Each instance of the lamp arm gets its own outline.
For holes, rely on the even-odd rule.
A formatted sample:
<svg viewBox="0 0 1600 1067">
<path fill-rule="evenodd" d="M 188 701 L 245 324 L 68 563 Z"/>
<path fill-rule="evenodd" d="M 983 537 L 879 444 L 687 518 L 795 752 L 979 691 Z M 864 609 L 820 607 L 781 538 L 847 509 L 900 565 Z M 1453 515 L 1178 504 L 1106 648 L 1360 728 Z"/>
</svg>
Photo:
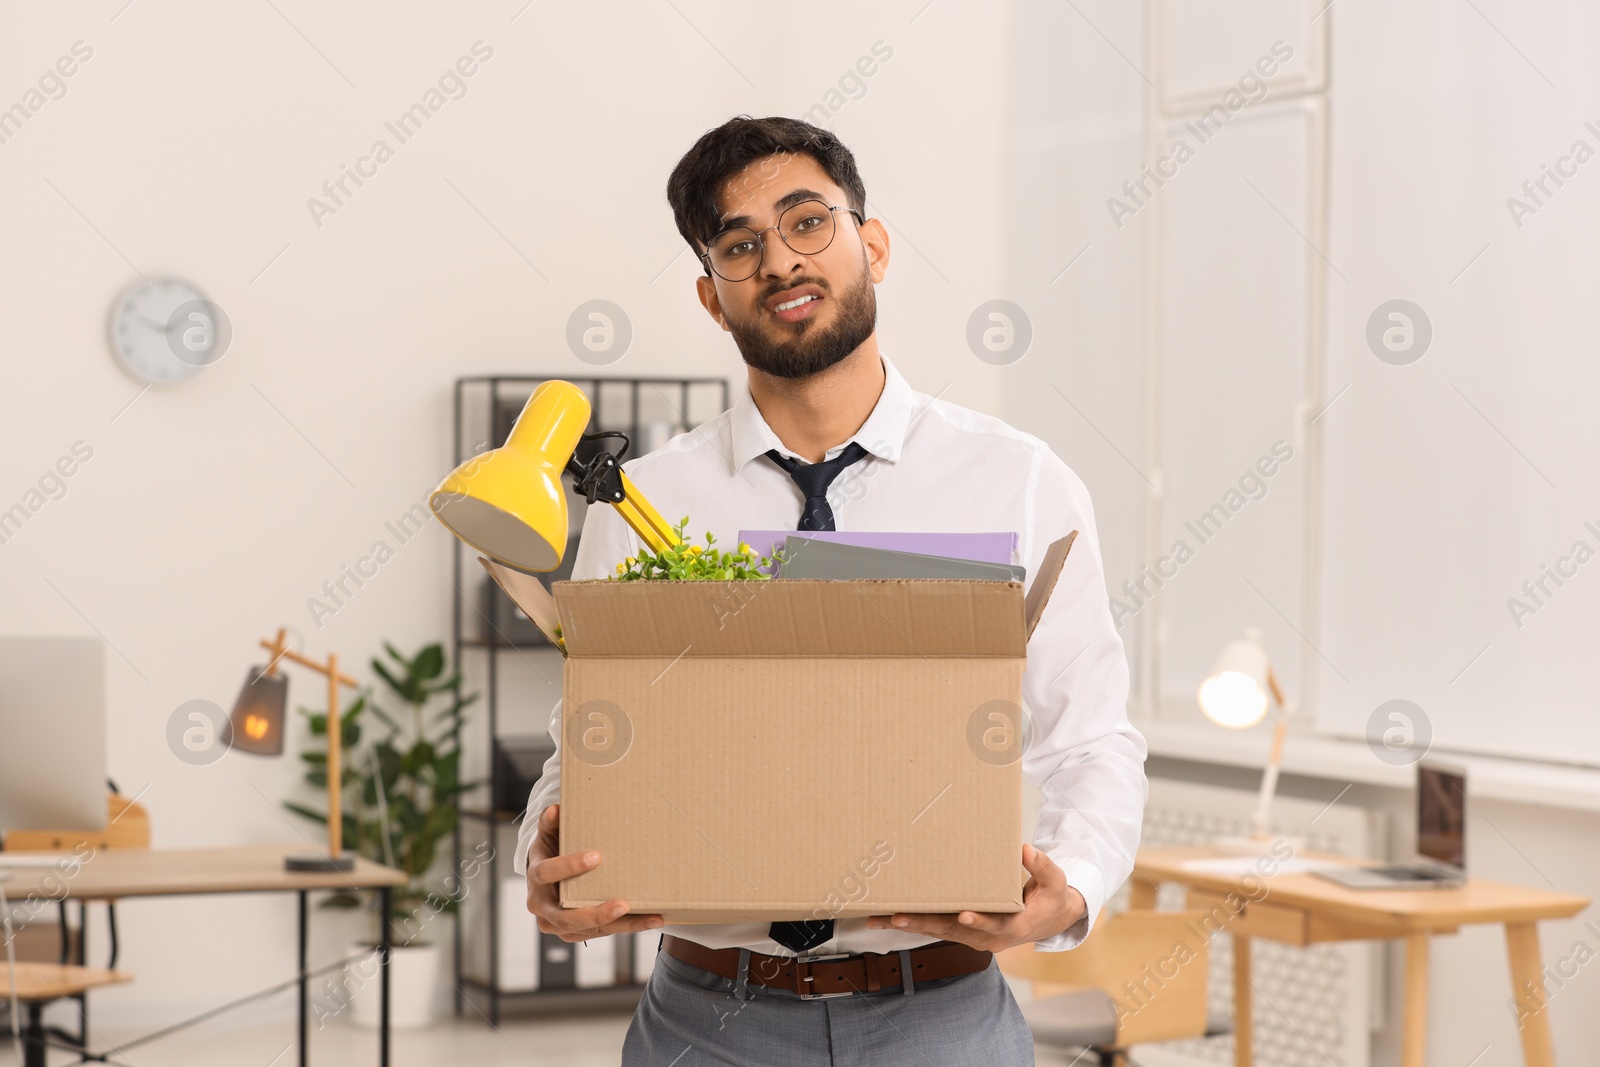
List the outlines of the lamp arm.
<svg viewBox="0 0 1600 1067">
<path fill-rule="evenodd" d="M 612 503 L 624 520 L 646 545 L 658 553 L 679 542 L 676 532 L 625 475 L 619 469 L 618 474 L 624 490 L 624 499 Z"/>
<path fill-rule="evenodd" d="M 1269 835 L 1270 807 L 1276 791 L 1288 726 L 1288 710 L 1276 677 L 1269 666 L 1267 672 L 1267 682 L 1278 709 L 1270 753 L 1263 774 L 1256 807 L 1252 816 L 1250 833 L 1252 837 L 1264 837 Z"/>
<path fill-rule="evenodd" d="M 262 639 L 260 643 L 262 647 L 274 653 L 274 661 L 279 658 L 287 659 L 324 675 L 329 676 L 330 666 L 308 658 L 268 639 Z M 349 676 L 335 670 L 339 683 L 355 688 L 359 688 L 359 683 Z M 274 664 L 269 664 L 267 675 L 276 675 L 276 670 Z M 283 631 L 279 630 L 280 642 Z"/>
<path fill-rule="evenodd" d="M 643 543 L 654 551 L 660 552 L 680 541 L 676 532 L 648 501 L 622 470 L 619 462 L 621 454 L 603 451 L 586 465 L 573 456 L 567 461 L 566 470 L 573 475 L 576 489 L 590 504 L 600 500 L 612 505 Z M 609 431 L 585 436 L 583 440 L 609 436 L 627 438 L 619 432 Z"/>
</svg>

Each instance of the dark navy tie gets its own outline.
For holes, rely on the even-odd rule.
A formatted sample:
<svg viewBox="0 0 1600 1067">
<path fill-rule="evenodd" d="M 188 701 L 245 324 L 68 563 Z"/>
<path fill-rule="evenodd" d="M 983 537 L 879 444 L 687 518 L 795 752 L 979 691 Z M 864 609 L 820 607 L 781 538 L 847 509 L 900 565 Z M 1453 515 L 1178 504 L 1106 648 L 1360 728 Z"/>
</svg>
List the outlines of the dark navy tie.
<svg viewBox="0 0 1600 1067">
<path fill-rule="evenodd" d="M 805 498 L 798 527 L 802 531 L 831 531 L 836 528 L 832 510 L 826 498 L 828 488 L 838 475 L 847 467 L 867 455 L 866 449 L 858 443 L 852 441 L 833 459 L 814 464 L 805 464 L 784 455 L 777 449 L 768 450 L 765 454 L 777 465 L 787 471 L 799 487 Z"/>
<path fill-rule="evenodd" d="M 833 512 L 826 498 L 827 490 L 839 473 L 868 453 L 858 442 L 850 442 L 834 459 L 815 464 L 803 464 L 773 449 L 765 453 L 776 464 L 787 471 L 799 487 L 805 499 L 798 528 L 802 531 L 831 531 L 836 528 Z M 820 920 L 772 922 L 769 932 L 770 938 L 797 953 L 805 951 L 830 939 L 834 932 L 834 920 Z"/>
</svg>

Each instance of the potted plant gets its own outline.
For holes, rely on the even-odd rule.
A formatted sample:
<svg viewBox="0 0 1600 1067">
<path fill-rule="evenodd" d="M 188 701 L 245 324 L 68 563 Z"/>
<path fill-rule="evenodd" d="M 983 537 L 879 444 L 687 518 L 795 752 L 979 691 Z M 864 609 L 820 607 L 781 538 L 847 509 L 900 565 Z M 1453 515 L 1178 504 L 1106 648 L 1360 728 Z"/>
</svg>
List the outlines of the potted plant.
<svg viewBox="0 0 1600 1067">
<path fill-rule="evenodd" d="M 662 580 L 707 580 L 720 581 L 769 579 L 776 565 L 784 562 L 782 549 L 775 549 L 771 556 L 762 557 L 747 543 L 741 543 L 736 551 L 717 548 L 712 531 L 705 532 L 705 546 L 690 544 L 684 535 L 690 518 L 685 517 L 672 528 L 678 541 L 658 553 L 646 546 L 616 565 L 611 581 Z"/>
<path fill-rule="evenodd" d="M 431 935 L 433 918 L 458 912 L 459 895 L 444 891 L 429 880 L 442 843 L 457 826 L 461 793 L 473 786 L 460 780 L 460 736 L 464 710 L 477 695 L 461 696 L 458 673 L 445 677 L 443 647 L 435 642 L 408 657 L 385 641 L 389 662 L 375 657 L 370 665 L 384 685 L 382 698 L 366 689 L 340 717 L 341 738 L 347 755 L 342 772 L 344 839 L 359 855 L 405 872 L 407 881 L 392 892 L 391 1017 L 395 1026 L 422 1025 L 427 1022 L 439 964 L 438 947 Z M 354 1021 L 377 1025 L 378 1002 L 375 964 L 370 959 L 347 970 L 344 986 Z M 325 742 L 328 726 L 326 714 L 301 709 L 308 719 L 312 743 L 302 754 L 309 786 L 328 788 Z M 375 914 L 370 940 L 356 947 L 365 954 L 378 944 L 376 894 L 336 893 L 323 906 L 354 908 L 364 904 Z M 327 812 L 289 801 L 287 808 L 325 826 Z M 379 729 L 367 729 L 367 715 L 377 718 Z"/>
</svg>

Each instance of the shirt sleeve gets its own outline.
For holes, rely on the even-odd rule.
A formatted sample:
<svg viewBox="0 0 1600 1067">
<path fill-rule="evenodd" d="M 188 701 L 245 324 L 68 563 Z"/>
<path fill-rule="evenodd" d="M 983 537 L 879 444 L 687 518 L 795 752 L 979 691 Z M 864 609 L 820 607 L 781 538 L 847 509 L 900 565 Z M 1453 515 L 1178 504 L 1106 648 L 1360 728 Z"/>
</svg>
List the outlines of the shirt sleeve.
<svg viewBox="0 0 1600 1067">
<path fill-rule="evenodd" d="M 1029 571 L 1036 574 L 1048 544 L 1074 530 L 1078 532 L 1039 623 L 1029 641 L 1022 696 L 1031 714 L 1031 736 L 1023 756 L 1023 771 L 1044 795 L 1032 844 L 1055 862 L 1088 904 L 1086 916 L 1066 931 L 1034 942 L 1040 952 L 1074 949 L 1089 933 L 1102 908 L 1132 872 L 1148 790 L 1145 773 L 1146 741 L 1127 719 L 1129 672 L 1123 643 L 1113 623 L 1092 507 L 1087 488 L 1062 460 L 1041 443 L 1029 492 L 1034 510 L 1027 551 Z"/>
<path fill-rule="evenodd" d="M 615 508 L 608 504 L 587 505 L 571 576 L 576 580 L 605 578 L 614 573 L 616 565 L 638 550 L 640 542 Z M 558 699 L 551 712 L 547 730 L 556 748 L 545 764 L 541 776 L 532 791 L 520 826 L 513 868 L 517 875 L 526 875 L 532 845 L 536 839 L 539 820 L 545 808 L 559 801 L 562 718 L 562 701 Z"/>
</svg>

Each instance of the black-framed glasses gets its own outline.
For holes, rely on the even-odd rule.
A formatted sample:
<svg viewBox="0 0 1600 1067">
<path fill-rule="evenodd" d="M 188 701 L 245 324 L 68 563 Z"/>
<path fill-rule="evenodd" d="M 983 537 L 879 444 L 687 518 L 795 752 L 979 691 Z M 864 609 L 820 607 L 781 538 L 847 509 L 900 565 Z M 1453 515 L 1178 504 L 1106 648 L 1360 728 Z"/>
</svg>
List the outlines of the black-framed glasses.
<svg viewBox="0 0 1600 1067">
<path fill-rule="evenodd" d="M 765 251 L 764 236 L 766 230 L 776 229 L 780 238 L 791 249 L 801 255 L 817 255 L 829 246 L 837 231 L 835 212 L 846 209 L 863 225 L 865 220 L 861 213 L 852 208 L 826 205 L 823 201 L 812 199 L 791 206 L 780 215 L 776 225 L 759 231 L 746 227 L 734 227 L 722 231 L 711 239 L 707 249 L 700 257 L 710 271 L 731 283 L 746 280 L 758 272 Z"/>
</svg>

